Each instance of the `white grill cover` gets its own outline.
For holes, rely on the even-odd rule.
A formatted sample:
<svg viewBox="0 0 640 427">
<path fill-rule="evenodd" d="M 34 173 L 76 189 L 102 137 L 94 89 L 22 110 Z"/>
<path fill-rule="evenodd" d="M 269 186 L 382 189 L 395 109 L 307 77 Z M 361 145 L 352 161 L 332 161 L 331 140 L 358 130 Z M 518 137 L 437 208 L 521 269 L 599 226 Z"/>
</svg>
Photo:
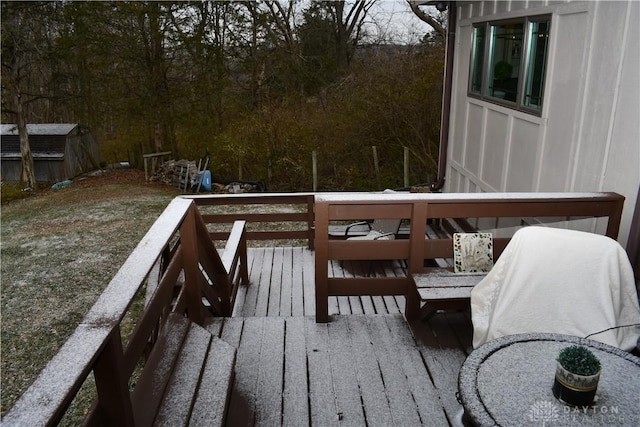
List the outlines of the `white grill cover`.
<svg viewBox="0 0 640 427">
<path fill-rule="evenodd" d="M 516 232 L 491 271 L 471 292 L 472 321 L 474 329 L 473 344 L 475 348 L 491 340 L 505 335 L 534 332 L 558 333 L 590 338 L 629 351 L 636 345 L 640 334 L 640 326 L 628 326 L 588 336 L 609 328 L 640 323 L 640 311 L 633 273 L 627 254 L 617 242 L 607 237 L 591 233 L 544 227 L 525 227 Z"/>
</svg>

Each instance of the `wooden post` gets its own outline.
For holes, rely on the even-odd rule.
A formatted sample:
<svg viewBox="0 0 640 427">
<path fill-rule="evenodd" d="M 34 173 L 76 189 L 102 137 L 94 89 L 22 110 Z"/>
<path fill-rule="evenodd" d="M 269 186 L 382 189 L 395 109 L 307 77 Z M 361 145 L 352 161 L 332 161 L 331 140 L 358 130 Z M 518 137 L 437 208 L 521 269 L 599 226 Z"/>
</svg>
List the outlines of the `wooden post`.
<svg viewBox="0 0 640 427">
<path fill-rule="evenodd" d="M 133 411 L 128 386 L 123 367 L 123 350 L 119 326 L 116 326 L 107 341 L 95 364 L 94 373 L 98 398 L 98 409 L 100 412 L 99 418 L 103 419 L 106 425 L 134 426 L 134 422 Z"/>
<path fill-rule="evenodd" d="M 377 146 L 372 146 L 373 157 L 374 163 L 374 168 L 376 180 L 377 189 L 381 189 L 381 183 L 379 165 L 377 150 Z"/>
<path fill-rule="evenodd" d="M 199 266 L 198 243 L 196 225 L 196 208 L 193 202 L 186 215 L 180 228 L 180 235 L 181 245 L 183 249 L 183 260 L 185 279 L 184 292 L 186 292 L 186 301 L 188 316 L 194 323 L 202 325 L 204 320 L 204 315 L 202 311 L 201 293 L 199 287 L 199 277 L 200 273 Z"/>
<path fill-rule="evenodd" d="M 315 286 L 316 308 L 316 323 L 328 323 L 328 226 L 329 205 L 325 202 L 322 203 L 316 203 L 316 220 L 315 225 L 316 229 L 315 250 Z"/>
<path fill-rule="evenodd" d="M 242 159 L 243 158 L 239 157 L 238 162 L 238 180 L 242 180 Z"/>
<path fill-rule="evenodd" d="M 616 195 L 610 203 L 610 208 L 608 214 L 608 220 L 606 232 L 607 236 L 617 241 L 621 220 L 624 203 L 624 197 Z"/>
<path fill-rule="evenodd" d="M 315 197 L 312 195 L 308 195 L 307 198 L 307 234 L 308 246 L 310 250 L 315 250 L 315 240 L 314 217 L 314 211 Z"/>
<path fill-rule="evenodd" d="M 151 167 L 149 171 L 149 178 L 155 174 L 157 170 L 158 163 L 158 159 L 163 157 L 162 156 L 167 153 L 157 153 L 157 155 L 153 154 L 147 157 L 147 155 L 143 156 L 145 163 L 145 175 L 147 171 L 147 160 L 150 159 L 151 161 Z M 146 179 L 146 174 L 145 177 Z"/>
<path fill-rule="evenodd" d="M 420 305 L 420 298 L 417 291 L 413 277 L 413 274 L 420 272 L 424 265 L 424 251 L 426 230 L 426 226 L 428 215 L 428 202 L 417 202 L 413 204 L 410 221 L 410 245 L 407 274 L 409 278 L 407 285 L 405 305 L 405 316 L 409 321 L 419 319 Z"/>
<path fill-rule="evenodd" d="M 404 146 L 404 177 L 403 183 L 404 181 L 404 187 L 407 188 L 409 187 L 409 151 L 408 147 Z"/>
<path fill-rule="evenodd" d="M 312 179 L 313 183 L 312 186 L 313 192 L 317 192 L 317 155 L 315 150 L 313 150 L 312 153 Z"/>
</svg>

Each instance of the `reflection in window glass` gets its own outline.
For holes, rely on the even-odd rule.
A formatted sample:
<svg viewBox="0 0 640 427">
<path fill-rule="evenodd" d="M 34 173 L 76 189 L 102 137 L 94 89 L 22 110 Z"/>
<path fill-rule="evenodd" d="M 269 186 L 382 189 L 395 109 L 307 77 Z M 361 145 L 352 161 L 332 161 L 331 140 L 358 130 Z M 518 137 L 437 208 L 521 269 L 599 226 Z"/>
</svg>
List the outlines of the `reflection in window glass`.
<svg viewBox="0 0 640 427">
<path fill-rule="evenodd" d="M 529 54 L 525 84 L 524 99 L 523 104 L 528 107 L 537 109 L 541 109 L 544 84 L 545 67 L 548 45 L 549 29 L 550 25 L 549 21 L 543 21 L 539 22 L 531 22 L 529 26 Z"/>
<path fill-rule="evenodd" d="M 491 25 L 491 46 L 489 76 L 489 95 L 493 97 L 502 99 L 513 102 L 517 102 L 518 79 L 523 43 L 523 23 L 511 23 L 513 24 Z"/>
<path fill-rule="evenodd" d="M 516 18 L 510 20 L 479 23 L 474 23 L 471 59 L 470 64 L 468 94 L 473 97 L 488 100 L 492 103 L 538 115 L 542 110 L 547 57 L 549 53 L 549 40 L 552 15 L 539 15 L 530 17 Z"/>
<path fill-rule="evenodd" d="M 474 27 L 474 43 L 472 51 L 473 56 L 472 60 L 471 83 L 470 91 L 474 93 L 480 94 L 482 89 L 484 55 L 485 37 L 485 27 Z"/>
</svg>

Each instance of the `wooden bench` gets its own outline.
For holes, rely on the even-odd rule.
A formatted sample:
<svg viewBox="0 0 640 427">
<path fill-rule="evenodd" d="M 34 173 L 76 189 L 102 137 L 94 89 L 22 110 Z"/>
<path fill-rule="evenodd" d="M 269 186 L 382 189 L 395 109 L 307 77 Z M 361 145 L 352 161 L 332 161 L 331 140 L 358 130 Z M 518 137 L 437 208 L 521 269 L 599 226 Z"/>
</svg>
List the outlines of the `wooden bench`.
<svg viewBox="0 0 640 427">
<path fill-rule="evenodd" d="M 522 226 L 550 223 L 564 227 L 564 221 L 571 219 L 595 222 L 595 218 L 604 218 L 605 224 L 591 224 L 594 232 L 599 229 L 611 238 L 617 238 L 624 200 L 623 196 L 613 193 L 519 193 L 504 195 L 489 193 L 470 200 L 470 195 L 451 195 L 432 200 L 427 204 L 417 205 L 412 219 L 416 228 L 412 230 L 411 257 L 409 261 L 409 275 L 416 289 L 415 300 L 410 298 L 407 306 L 408 318 L 428 317 L 439 310 L 468 309 L 472 288 L 484 278 L 485 274 L 454 274 L 451 264 L 437 264 L 437 260 L 451 260 L 453 256 L 453 232 L 493 231 L 494 261 L 498 259 L 515 231 Z M 421 225 L 428 222 L 441 225 L 438 233 L 430 233 Z"/>
<path fill-rule="evenodd" d="M 439 194 L 412 193 L 404 194 L 317 195 L 316 200 L 316 276 L 316 321 L 328 322 L 328 309 L 327 300 L 329 296 L 378 295 L 404 295 L 406 299 L 406 318 L 412 319 L 431 314 L 436 310 L 468 307 L 471 290 L 483 277 L 454 275 L 446 260 L 453 257 L 452 233 L 457 232 L 487 231 L 494 233 L 494 259 L 498 259 L 514 231 L 521 226 L 559 222 L 553 226 L 567 227 L 566 221 L 571 221 L 573 227 L 601 233 L 617 239 L 624 200 L 624 196 L 614 193 L 461 193 Z M 330 240 L 327 234 L 332 222 L 355 220 L 360 218 L 398 218 L 410 221 L 410 236 L 409 240 L 371 241 Z M 391 277 L 331 277 L 328 271 L 332 260 L 382 260 L 386 259 L 408 259 L 408 274 Z"/>
<path fill-rule="evenodd" d="M 134 418 L 135 426 L 162 425 L 172 426 L 181 425 L 195 425 L 218 426 L 224 425 L 230 390 L 232 383 L 236 350 L 224 341 L 214 336 L 204 328 L 173 312 L 168 318 L 163 331 L 150 354 L 132 395 L 132 405 L 135 409 Z"/>
<path fill-rule="evenodd" d="M 82 423 L 89 425 L 145 426 L 156 425 L 223 425 L 236 350 L 216 337 L 218 332 L 213 328 L 213 316 L 230 316 L 238 286 L 248 282 L 245 225 L 243 221 L 235 223 L 221 254 L 215 247 L 194 202 L 184 198 L 175 198 L 140 242 L 80 324 L 27 390 L 3 417 L 2 425 L 55 425 L 61 421 L 83 384 L 91 386 L 87 379 L 92 372 L 95 379 L 95 401 Z M 141 288 L 152 283 L 155 288 L 144 304 Z M 76 417 L 66 423 L 78 424 Z"/>
</svg>

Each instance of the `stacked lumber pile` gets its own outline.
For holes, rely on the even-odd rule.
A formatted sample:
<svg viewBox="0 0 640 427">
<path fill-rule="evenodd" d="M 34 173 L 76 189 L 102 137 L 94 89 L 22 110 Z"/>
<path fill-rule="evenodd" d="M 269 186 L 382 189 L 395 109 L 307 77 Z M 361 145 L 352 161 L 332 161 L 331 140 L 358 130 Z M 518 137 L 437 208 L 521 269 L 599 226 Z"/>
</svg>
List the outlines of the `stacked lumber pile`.
<svg viewBox="0 0 640 427">
<path fill-rule="evenodd" d="M 150 177 L 150 181 L 159 182 L 174 186 L 176 188 L 182 190 L 190 189 L 197 182 L 198 174 L 198 168 L 195 162 L 183 159 L 181 160 L 170 160 L 163 163 L 159 166 L 157 171 Z"/>
</svg>

